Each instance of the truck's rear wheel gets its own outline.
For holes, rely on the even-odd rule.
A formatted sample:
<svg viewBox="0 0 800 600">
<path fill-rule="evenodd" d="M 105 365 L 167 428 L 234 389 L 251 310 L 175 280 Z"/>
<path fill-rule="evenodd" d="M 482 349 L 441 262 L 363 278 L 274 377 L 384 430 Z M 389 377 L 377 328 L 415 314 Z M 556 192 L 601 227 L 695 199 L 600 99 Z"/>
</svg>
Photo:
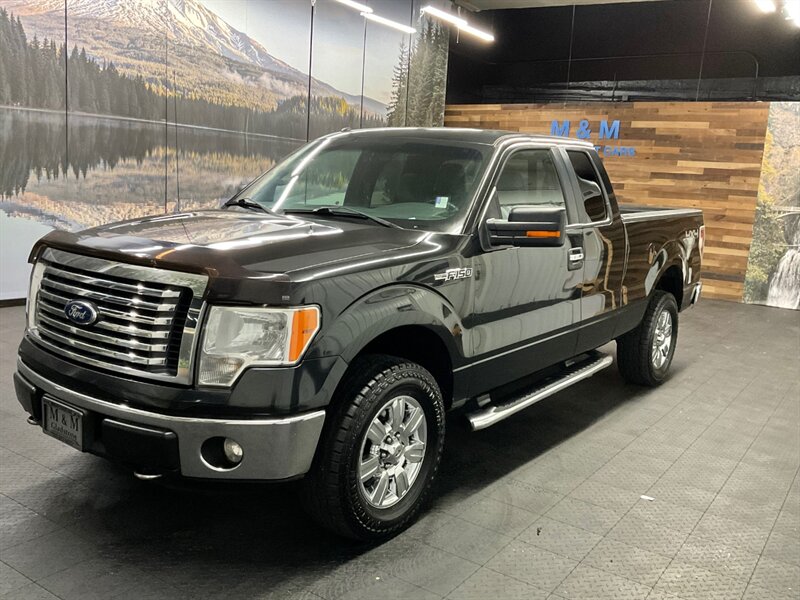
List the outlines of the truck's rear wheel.
<svg viewBox="0 0 800 600">
<path fill-rule="evenodd" d="M 620 372 L 627 381 L 641 385 L 656 386 L 664 381 L 672 361 L 677 340 L 678 324 L 678 310 L 676 301 L 673 294 L 658 290 L 653 293 L 641 323 L 636 328 L 617 339 L 617 361 Z"/>
<path fill-rule="evenodd" d="M 358 539 L 381 539 L 397 533 L 413 521 L 427 496 L 441 458 L 445 429 L 444 405 L 439 388 L 431 373 L 415 363 L 389 356 L 368 356 L 357 359 L 334 404 L 315 461 L 302 486 L 303 500 L 312 516 L 323 526 L 342 535 Z"/>
</svg>

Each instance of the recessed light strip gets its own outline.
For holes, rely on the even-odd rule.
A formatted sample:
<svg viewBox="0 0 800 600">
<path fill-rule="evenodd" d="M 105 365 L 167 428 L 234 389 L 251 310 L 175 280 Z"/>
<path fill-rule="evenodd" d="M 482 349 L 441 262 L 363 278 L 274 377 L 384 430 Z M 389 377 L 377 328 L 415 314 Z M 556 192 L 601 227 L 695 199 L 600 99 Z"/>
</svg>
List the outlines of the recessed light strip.
<svg viewBox="0 0 800 600">
<path fill-rule="evenodd" d="M 421 9 L 421 12 L 455 25 L 459 31 L 467 33 L 487 42 L 493 42 L 495 38 L 491 33 L 478 29 L 468 24 L 466 20 L 460 17 L 434 7 L 427 5 Z"/>
<path fill-rule="evenodd" d="M 494 36 L 490 33 L 480 30 L 469 25 L 466 25 L 458 27 L 459 30 L 472 35 L 484 41 L 488 42 L 492 42 L 495 40 Z"/>
<path fill-rule="evenodd" d="M 775 12 L 777 8 L 774 0 L 754 0 L 756 5 L 762 12 L 766 13 L 770 13 Z"/>
<path fill-rule="evenodd" d="M 800 0 L 785 0 L 784 9 L 785 16 L 786 20 L 792 21 L 796 27 L 800 27 Z"/>
<path fill-rule="evenodd" d="M 344 5 L 359 11 L 363 13 L 372 13 L 373 9 L 363 4 L 356 2 L 352 0 L 334 0 L 337 2 Z"/>
<path fill-rule="evenodd" d="M 367 19 L 392 28 L 396 29 L 405 33 L 411 34 L 416 33 L 416 29 L 412 27 L 391 20 L 369 12 L 362 12 L 361 15 Z"/>
<path fill-rule="evenodd" d="M 767 13 L 776 12 L 777 8 L 774 0 L 755 0 L 755 2 L 758 7 L 762 12 Z"/>
<path fill-rule="evenodd" d="M 469 26 L 466 20 L 450 13 L 439 9 L 429 5 L 427 5 L 420 10 L 423 12 L 453 24 L 459 27 Z"/>
</svg>

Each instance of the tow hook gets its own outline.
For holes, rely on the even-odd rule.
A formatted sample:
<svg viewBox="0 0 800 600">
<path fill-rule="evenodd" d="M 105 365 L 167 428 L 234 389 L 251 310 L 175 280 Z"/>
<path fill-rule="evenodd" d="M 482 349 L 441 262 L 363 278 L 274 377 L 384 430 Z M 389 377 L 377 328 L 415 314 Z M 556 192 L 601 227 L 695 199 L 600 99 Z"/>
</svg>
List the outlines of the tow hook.
<svg viewBox="0 0 800 600">
<path fill-rule="evenodd" d="M 28 424 L 31 425 L 39 426 L 40 425 L 40 421 L 36 420 L 33 416 L 28 416 L 27 421 Z"/>
<path fill-rule="evenodd" d="M 146 481 L 158 479 L 162 477 L 162 474 L 149 474 L 134 472 L 135 477 L 140 480 Z"/>
</svg>

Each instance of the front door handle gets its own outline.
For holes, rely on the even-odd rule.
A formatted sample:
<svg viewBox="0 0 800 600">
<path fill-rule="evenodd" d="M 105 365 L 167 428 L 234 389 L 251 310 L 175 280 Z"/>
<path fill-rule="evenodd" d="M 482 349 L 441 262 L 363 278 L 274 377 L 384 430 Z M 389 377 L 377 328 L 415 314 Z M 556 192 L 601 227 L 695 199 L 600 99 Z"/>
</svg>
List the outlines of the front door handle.
<svg viewBox="0 0 800 600">
<path fill-rule="evenodd" d="M 582 247 L 574 247 L 568 250 L 568 268 L 570 271 L 579 269 L 583 267 L 584 257 L 584 252 Z"/>
</svg>

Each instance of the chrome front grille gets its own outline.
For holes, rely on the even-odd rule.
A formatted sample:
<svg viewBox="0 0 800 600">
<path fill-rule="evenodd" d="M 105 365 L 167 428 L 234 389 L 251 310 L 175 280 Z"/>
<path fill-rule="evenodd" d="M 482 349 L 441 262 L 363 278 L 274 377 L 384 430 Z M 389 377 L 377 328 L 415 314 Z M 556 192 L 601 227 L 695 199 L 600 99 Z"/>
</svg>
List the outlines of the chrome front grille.
<svg viewBox="0 0 800 600">
<path fill-rule="evenodd" d="M 196 335 L 203 304 L 203 295 L 207 282 L 207 276 L 138 266 L 47 249 L 37 263 L 33 276 L 29 309 L 29 331 L 38 342 L 49 350 L 83 364 L 154 379 L 189 384 Z M 67 304 L 75 301 L 89 303 L 98 316 L 92 324 L 78 324 L 67 316 Z"/>
</svg>

